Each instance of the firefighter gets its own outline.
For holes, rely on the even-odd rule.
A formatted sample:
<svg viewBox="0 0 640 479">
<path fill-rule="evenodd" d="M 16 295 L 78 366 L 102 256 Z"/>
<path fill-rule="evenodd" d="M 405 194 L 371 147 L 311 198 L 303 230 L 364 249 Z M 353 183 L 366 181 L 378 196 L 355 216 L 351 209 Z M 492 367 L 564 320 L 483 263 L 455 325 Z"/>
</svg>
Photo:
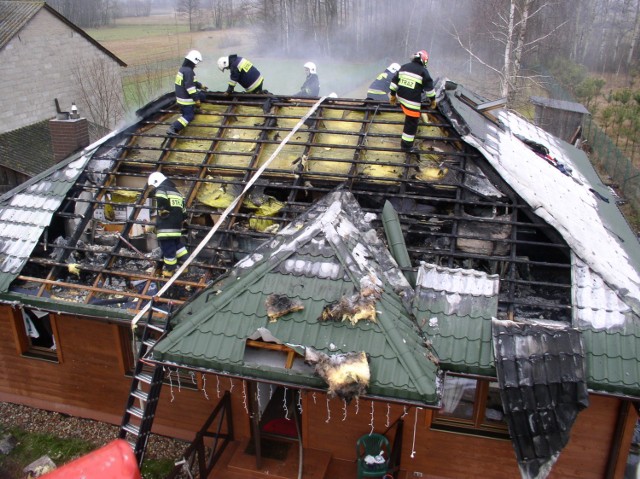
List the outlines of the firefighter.
<svg viewBox="0 0 640 479">
<path fill-rule="evenodd" d="M 375 80 L 371 83 L 367 92 L 367 99 L 383 102 L 389 101 L 390 84 L 393 77 L 400 69 L 400 65 L 397 63 L 392 63 L 381 73 L 377 76 Z"/>
<path fill-rule="evenodd" d="M 304 69 L 306 74 L 306 78 L 301 88 L 294 96 L 305 97 L 318 97 L 320 89 L 319 79 L 315 63 L 311 62 L 304 63 Z"/>
<path fill-rule="evenodd" d="M 162 275 L 169 278 L 175 273 L 178 263 L 182 263 L 187 258 L 188 250 L 182 242 L 182 228 L 186 211 L 184 198 L 173 182 L 160 172 L 152 172 L 148 178 L 148 184 L 152 189 L 152 196 L 155 200 L 156 214 L 156 223 L 155 227 L 157 239 L 163 255 L 163 268 Z"/>
<path fill-rule="evenodd" d="M 202 56 L 198 50 L 192 50 L 187 53 L 175 79 L 175 90 L 176 100 L 181 109 L 181 115 L 176 121 L 175 120 L 167 131 L 168 136 L 177 136 L 181 130 L 187 126 L 194 118 L 196 109 L 200 107 L 201 100 L 204 100 L 207 87 L 197 81 L 194 69 L 202 60 Z"/>
<path fill-rule="evenodd" d="M 224 94 L 226 96 L 234 92 L 235 87 L 238 83 L 244 88 L 246 93 L 267 93 L 263 88 L 264 78 L 260 72 L 248 59 L 232 54 L 232 55 L 220 57 L 217 62 L 218 67 L 223 73 L 225 69 L 230 69 L 230 79 L 228 83 L 228 87 Z"/>
<path fill-rule="evenodd" d="M 398 100 L 405 115 L 405 119 L 401 142 L 401 150 L 408 152 L 414 152 L 414 142 L 420 117 L 421 100 L 424 91 L 426 99 L 430 99 L 430 109 L 436 109 L 436 103 L 434 83 L 426 67 L 429 57 L 428 53 L 423 49 L 414 54 L 411 62 L 404 64 L 394 76 L 390 84 L 390 92 L 389 101 L 394 106 Z"/>
</svg>

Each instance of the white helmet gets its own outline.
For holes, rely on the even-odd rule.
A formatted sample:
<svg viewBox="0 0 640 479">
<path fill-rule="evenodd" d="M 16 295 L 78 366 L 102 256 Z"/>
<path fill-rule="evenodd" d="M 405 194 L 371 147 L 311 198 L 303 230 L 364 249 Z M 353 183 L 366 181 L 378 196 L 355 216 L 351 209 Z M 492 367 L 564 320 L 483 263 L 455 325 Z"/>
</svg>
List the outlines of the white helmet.
<svg viewBox="0 0 640 479">
<path fill-rule="evenodd" d="M 387 68 L 390 72 L 394 74 L 398 72 L 401 67 L 398 63 L 391 63 Z"/>
<path fill-rule="evenodd" d="M 314 74 L 316 74 L 316 67 L 315 63 L 311 62 L 308 62 L 304 64 L 304 68 L 309 70 L 309 73 Z"/>
<path fill-rule="evenodd" d="M 227 56 L 222 56 L 224 57 L 220 57 L 217 61 L 218 69 L 219 67 L 220 71 L 224 71 L 225 68 L 229 68 L 229 57 Z"/>
<path fill-rule="evenodd" d="M 186 59 L 190 61 L 196 65 L 200 62 L 202 61 L 202 56 L 200 52 L 196 50 L 190 50 L 185 57 Z"/>
<path fill-rule="evenodd" d="M 153 187 L 157 188 L 162 182 L 166 180 L 166 178 L 164 174 L 160 172 L 154 172 L 149 175 L 148 180 L 148 184 Z"/>
</svg>

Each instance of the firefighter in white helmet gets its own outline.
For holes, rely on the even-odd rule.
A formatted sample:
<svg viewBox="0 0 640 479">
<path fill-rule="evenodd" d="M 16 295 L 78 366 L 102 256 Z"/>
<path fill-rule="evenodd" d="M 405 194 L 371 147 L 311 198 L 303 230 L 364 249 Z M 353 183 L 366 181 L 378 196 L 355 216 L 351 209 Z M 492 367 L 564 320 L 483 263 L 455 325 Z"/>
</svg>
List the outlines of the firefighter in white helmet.
<svg viewBox="0 0 640 479">
<path fill-rule="evenodd" d="M 188 255 L 188 250 L 182 242 L 182 229 L 185 218 L 186 210 L 184 198 L 173 182 L 160 172 L 152 172 L 148 178 L 148 184 L 152 189 L 151 196 L 155 199 L 156 217 L 156 236 L 163 255 L 163 267 L 162 276 L 171 277 L 175 273 L 178 263 L 184 262 Z"/>
<path fill-rule="evenodd" d="M 367 99 L 383 102 L 389 101 L 390 84 L 393 77 L 400 69 L 400 65 L 397 63 L 392 63 L 382 72 L 376 78 L 370 85 L 367 92 Z"/>
<path fill-rule="evenodd" d="M 175 90 L 176 100 L 181 109 L 181 115 L 177 120 L 173 122 L 167 132 L 168 136 L 175 136 L 192 121 L 195 116 L 196 108 L 200 108 L 200 102 L 205 99 L 205 92 L 208 88 L 197 80 L 194 69 L 202 60 L 202 56 L 200 52 L 196 50 L 191 50 L 186 54 L 183 63 L 175 77 Z"/>
<path fill-rule="evenodd" d="M 320 89 L 319 76 L 318 78 L 316 64 L 312 62 L 308 62 L 304 64 L 304 69 L 306 74 L 306 78 L 303 84 L 298 92 L 292 96 L 307 97 L 318 97 Z"/>
<path fill-rule="evenodd" d="M 220 57 L 217 62 L 218 68 L 223 72 L 228 68 L 230 72 L 230 78 L 228 83 L 228 87 L 224 94 L 229 95 L 234 92 L 235 87 L 238 83 L 244 88 L 246 93 L 268 93 L 263 89 L 264 83 L 264 78 L 260 72 L 248 59 L 232 54 L 232 55 Z"/>
<path fill-rule="evenodd" d="M 436 95 L 433 81 L 426 67 L 429 59 L 428 53 L 423 49 L 414 54 L 411 61 L 401 66 L 399 70 L 391 80 L 389 102 L 395 105 L 398 100 L 405 115 L 404 129 L 401 138 L 401 150 L 408 152 L 414 152 L 414 142 L 418 127 L 421 110 L 421 104 L 423 93 L 430 102 L 429 109 L 436 109 Z"/>
</svg>

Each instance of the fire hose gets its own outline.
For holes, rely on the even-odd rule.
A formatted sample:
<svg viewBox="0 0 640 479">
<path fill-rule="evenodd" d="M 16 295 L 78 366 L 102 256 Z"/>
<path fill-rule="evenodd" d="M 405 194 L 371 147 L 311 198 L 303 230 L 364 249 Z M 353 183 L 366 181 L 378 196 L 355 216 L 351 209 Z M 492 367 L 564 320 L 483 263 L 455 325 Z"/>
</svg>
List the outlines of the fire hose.
<svg viewBox="0 0 640 479">
<path fill-rule="evenodd" d="M 226 218 L 257 180 L 264 171 L 272 162 L 291 138 L 304 123 L 319 107 L 327 98 L 337 98 L 335 92 L 320 98 L 299 121 L 281 142 L 269 158 L 255 173 L 246 184 L 241 194 L 236 197 L 220 216 L 212 228 L 180 267 L 176 271 L 173 275 L 153 297 L 161 297 L 189 265 L 192 261 L 208 243 L 219 227 Z M 134 332 L 140 318 L 151 308 L 152 301 L 148 301 L 145 305 L 136 315 L 132 320 L 131 327 Z"/>
</svg>

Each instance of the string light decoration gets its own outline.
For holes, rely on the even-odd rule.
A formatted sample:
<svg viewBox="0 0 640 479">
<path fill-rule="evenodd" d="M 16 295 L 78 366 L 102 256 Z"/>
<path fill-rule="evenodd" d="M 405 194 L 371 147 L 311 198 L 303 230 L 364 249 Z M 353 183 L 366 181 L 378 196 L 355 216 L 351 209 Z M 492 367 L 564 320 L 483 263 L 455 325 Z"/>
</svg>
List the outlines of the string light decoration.
<svg viewBox="0 0 640 479">
<path fill-rule="evenodd" d="M 386 418 L 385 428 L 388 428 L 390 424 L 390 405 L 391 404 L 387 403 L 387 407 Z"/>
<path fill-rule="evenodd" d="M 355 414 L 358 415 L 359 411 L 359 397 L 354 398 L 356 399 L 355 410 Z"/>
<path fill-rule="evenodd" d="M 370 435 L 373 434 L 374 430 L 374 401 L 371 401 L 371 405 L 370 422 L 371 429 L 370 431 Z"/>
<path fill-rule="evenodd" d="M 405 417 L 408 413 L 407 406 L 403 406 L 403 413 L 401 417 L 401 419 Z"/>
<path fill-rule="evenodd" d="M 414 426 L 413 434 L 412 449 L 410 456 L 412 458 L 414 458 L 416 453 L 415 446 L 416 433 L 417 425 L 418 410 L 422 409 L 423 408 L 416 407 L 415 413 Z"/>
<path fill-rule="evenodd" d="M 167 376 L 169 380 L 170 386 L 171 401 L 169 402 L 174 402 L 175 396 L 173 390 L 173 384 L 172 380 L 171 369 L 169 368 L 165 369 L 163 366 L 163 371 L 166 375 L 166 371 L 168 370 L 168 374 Z"/>
<path fill-rule="evenodd" d="M 302 391 L 300 390 L 298 390 L 297 395 L 297 399 L 298 409 L 300 413 L 301 416 L 303 412 L 302 402 L 301 397 L 302 399 Z"/>
<path fill-rule="evenodd" d="M 189 371 L 189 373 L 191 378 L 192 384 L 197 385 L 196 377 L 195 376 L 195 372 L 193 371 Z"/>
<path fill-rule="evenodd" d="M 314 391 L 312 394 L 312 397 L 314 405 L 316 404 L 316 394 Z"/>
<path fill-rule="evenodd" d="M 283 409 L 285 412 L 285 419 L 290 420 L 289 415 L 289 411 L 288 409 L 286 400 L 287 396 L 287 391 L 288 391 L 287 387 L 284 387 L 283 400 Z"/>
<path fill-rule="evenodd" d="M 243 387 L 242 397 L 243 395 L 243 405 L 246 412 L 249 416 L 248 404 L 246 390 L 246 383 L 243 379 L 242 383 Z"/>
<path fill-rule="evenodd" d="M 203 385 L 202 390 L 206 399 L 209 401 L 209 397 L 206 391 L 206 375 L 203 374 L 202 376 L 203 380 Z"/>
<path fill-rule="evenodd" d="M 273 386 L 271 383 L 269 386 L 269 399 L 270 401 L 273 395 Z"/>
<path fill-rule="evenodd" d="M 216 375 L 216 390 L 217 398 L 220 399 L 221 395 L 220 386 L 220 382 L 219 377 L 220 376 Z"/>
<path fill-rule="evenodd" d="M 342 421 L 344 422 L 346 420 L 347 416 L 347 405 L 346 400 L 343 399 L 343 416 Z"/>
<path fill-rule="evenodd" d="M 326 398 L 327 416 L 325 423 L 329 423 L 331 418 L 331 413 L 330 408 L 328 395 Z"/>
<path fill-rule="evenodd" d="M 258 406 L 258 419 L 260 419 L 260 411 L 262 410 L 261 405 L 260 387 L 260 383 L 256 383 L 256 398 Z"/>
<path fill-rule="evenodd" d="M 176 367 L 175 372 L 177 380 L 178 387 L 178 391 L 181 392 L 181 383 L 180 376 L 178 372 L 178 370 Z"/>
<path fill-rule="evenodd" d="M 229 392 L 232 393 L 234 388 L 233 378 L 229 378 L 230 382 L 230 388 Z"/>
</svg>

